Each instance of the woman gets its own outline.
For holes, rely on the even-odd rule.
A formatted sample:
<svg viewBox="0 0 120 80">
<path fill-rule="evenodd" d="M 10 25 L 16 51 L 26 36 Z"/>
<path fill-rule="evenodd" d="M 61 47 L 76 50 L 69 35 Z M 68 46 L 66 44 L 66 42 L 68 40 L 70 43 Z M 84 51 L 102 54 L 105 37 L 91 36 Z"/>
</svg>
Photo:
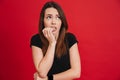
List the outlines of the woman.
<svg viewBox="0 0 120 80">
<path fill-rule="evenodd" d="M 72 80 L 80 77 L 80 72 L 81 70 L 79 53 L 77 43 L 77 41 L 75 37 L 72 33 L 69 33 L 67 32 L 68 26 L 65 16 L 62 9 L 61 8 L 56 2 L 50 1 L 51 2 L 47 2 L 43 7 L 40 14 L 39 30 L 39 34 L 32 36 L 31 43 L 33 57 L 33 61 L 37 72 L 34 75 L 34 80 Z"/>
</svg>

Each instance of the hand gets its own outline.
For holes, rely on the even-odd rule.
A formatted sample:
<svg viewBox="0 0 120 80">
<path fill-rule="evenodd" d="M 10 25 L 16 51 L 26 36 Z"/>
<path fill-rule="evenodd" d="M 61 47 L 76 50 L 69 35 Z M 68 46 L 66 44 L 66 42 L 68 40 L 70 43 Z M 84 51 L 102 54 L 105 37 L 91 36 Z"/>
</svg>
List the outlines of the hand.
<svg viewBox="0 0 120 80">
<path fill-rule="evenodd" d="M 39 77 L 38 73 L 36 73 L 38 72 L 34 73 L 34 80 L 48 80 L 48 77 L 43 78 Z"/>
<path fill-rule="evenodd" d="M 43 31 L 44 36 L 45 36 L 49 43 L 49 44 L 56 43 L 56 41 L 55 37 L 52 32 L 53 29 L 51 28 L 44 28 Z"/>
</svg>

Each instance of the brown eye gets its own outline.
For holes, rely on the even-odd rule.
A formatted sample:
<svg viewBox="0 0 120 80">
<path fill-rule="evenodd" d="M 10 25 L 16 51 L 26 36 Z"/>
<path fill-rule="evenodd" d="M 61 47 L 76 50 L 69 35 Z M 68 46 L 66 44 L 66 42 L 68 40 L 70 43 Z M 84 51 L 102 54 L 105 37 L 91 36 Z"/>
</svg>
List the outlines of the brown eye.
<svg viewBox="0 0 120 80">
<path fill-rule="evenodd" d="M 48 19 L 49 19 L 53 18 L 50 16 L 45 17 Z"/>
<path fill-rule="evenodd" d="M 60 16 L 57 16 L 56 19 L 61 19 Z"/>
</svg>

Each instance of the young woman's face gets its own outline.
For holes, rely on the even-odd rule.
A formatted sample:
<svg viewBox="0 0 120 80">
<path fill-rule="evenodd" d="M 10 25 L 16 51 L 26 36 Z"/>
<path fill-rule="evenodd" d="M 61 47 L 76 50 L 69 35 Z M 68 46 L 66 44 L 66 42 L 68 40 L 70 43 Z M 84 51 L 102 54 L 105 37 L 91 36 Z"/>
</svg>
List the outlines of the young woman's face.
<svg viewBox="0 0 120 80">
<path fill-rule="evenodd" d="M 58 12 L 55 8 L 47 8 L 45 11 L 45 12 L 44 16 L 45 14 L 44 19 L 44 24 L 45 28 L 49 27 L 47 28 L 52 28 L 53 30 L 52 31 L 54 35 L 58 35 L 61 27 L 62 22 L 60 18 L 60 16 Z"/>
</svg>

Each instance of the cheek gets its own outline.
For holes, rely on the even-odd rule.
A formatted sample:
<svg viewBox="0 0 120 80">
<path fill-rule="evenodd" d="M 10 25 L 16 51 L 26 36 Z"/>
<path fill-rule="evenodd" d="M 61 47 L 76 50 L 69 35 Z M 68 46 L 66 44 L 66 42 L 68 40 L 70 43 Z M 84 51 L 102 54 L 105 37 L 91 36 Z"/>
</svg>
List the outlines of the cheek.
<svg viewBox="0 0 120 80">
<path fill-rule="evenodd" d="M 59 32 L 61 28 L 61 24 L 60 23 L 57 27 L 57 31 Z"/>
<path fill-rule="evenodd" d="M 45 27 L 49 27 L 50 23 L 49 22 L 44 20 L 44 25 Z"/>
<path fill-rule="evenodd" d="M 60 21 L 58 25 L 60 30 L 62 23 Z"/>
</svg>

